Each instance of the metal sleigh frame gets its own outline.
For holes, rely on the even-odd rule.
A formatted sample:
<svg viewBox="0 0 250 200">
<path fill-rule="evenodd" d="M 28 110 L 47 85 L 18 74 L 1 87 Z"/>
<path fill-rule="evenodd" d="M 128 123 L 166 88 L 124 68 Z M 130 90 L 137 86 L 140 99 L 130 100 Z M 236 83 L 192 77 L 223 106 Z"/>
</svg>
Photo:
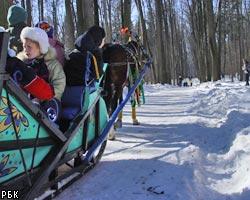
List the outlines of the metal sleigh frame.
<svg viewBox="0 0 250 200">
<path fill-rule="evenodd" d="M 6 72 L 5 69 L 7 53 L 7 48 L 9 37 L 9 33 L 0 33 L 0 94 L 2 93 L 2 89 L 5 88 L 7 95 L 8 103 L 9 101 L 8 95 L 14 96 L 24 107 L 46 130 L 51 138 L 37 139 L 31 139 L 19 140 L 17 136 L 15 141 L 0 141 L 0 151 L 6 150 L 19 149 L 21 152 L 23 148 L 36 148 L 42 146 L 54 145 L 47 155 L 42 161 L 39 166 L 30 170 L 26 170 L 23 174 L 13 178 L 0 184 L 0 190 L 21 190 L 24 195 L 18 198 L 29 200 L 34 199 L 39 194 L 47 188 L 54 186 L 60 181 L 79 171 L 78 175 L 63 187 L 66 187 L 79 178 L 95 165 L 93 162 L 93 156 L 97 149 L 104 144 L 104 149 L 106 144 L 107 136 L 120 111 L 125 105 L 142 79 L 150 65 L 152 61 L 148 61 L 141 72 L 139 77 L 128 93 L 126 97 L 115 111 L 108 121 L 105 127 L 100 134 L 99 125 L 95 127 L 95 136 L 92 143 L 88 145 L 87 138 L 87 125 L 91 113 L 95 111 L 95 118 L 96 124 L 99 124 L 99 117 L 100 107 L 99 109 L 100 94 L 99 94 L 86 112 L 79 115 L 73 122 L 71 127 L 64 133 L 59 130 L 55 125 L 51 123 L 40 109 L 31 103 L 26 94 L 17 86 Z M 54 180 L 49 182 L 47 180 L 52 171 L 61 165 L 76 157 L 81 153 L 86 153 L 80 165 L 76 167 L 72 167 L 72 169 Z M 70 153 L 66 153 L 67 148 L 81 126 L 83 129 L 82 146 Z"/>
</svg>

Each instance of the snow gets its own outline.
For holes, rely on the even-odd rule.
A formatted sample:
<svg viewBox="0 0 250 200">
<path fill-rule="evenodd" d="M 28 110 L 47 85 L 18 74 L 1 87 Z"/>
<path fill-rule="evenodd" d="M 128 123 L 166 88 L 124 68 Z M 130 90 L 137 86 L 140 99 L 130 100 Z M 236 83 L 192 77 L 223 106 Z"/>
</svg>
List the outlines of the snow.
<svg viewBox="0 0 250 200">
<path fill-rule="evenodd" d="M 104 155 L 100 163 L 86 175 L 60 194 L 56 200 L 76 200 L 80 199 L 89 200 L 109 200 L 113 199 L 126 200 L 250 200 L 250 96 L 250 87 L 246 87 L 243 82 L 220 81 L 213 83 L 205 83 L 191 87 L 178 87 L 158 84 L 145 86 L 146 104 L 139 107 L 137 115 L 141 125 L 135 127 L 131 123 L 131 109 L 128 104 L 124 110 L 123 127 L 117 133 L 116 141 L 109 141 Z"/>
</svg>

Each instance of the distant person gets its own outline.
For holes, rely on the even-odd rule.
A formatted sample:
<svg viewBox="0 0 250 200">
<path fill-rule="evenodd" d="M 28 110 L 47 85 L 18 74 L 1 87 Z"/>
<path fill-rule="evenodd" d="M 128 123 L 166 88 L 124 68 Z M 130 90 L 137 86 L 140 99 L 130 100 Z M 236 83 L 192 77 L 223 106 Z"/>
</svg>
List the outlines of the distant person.
<svg viewBox="0 0 250 200">
<path fill-rule="evenodd" d="M 181 75 L 179 75 L 178 80 L 178 84 L 177 82 L 178 86 L 180 86 L 181 88 L 183 79 Z"/>
<path fill-rule="evenodd" d="M 64 65 L 65 56 L 64 51 L 64 45 L 58 40 L 54 37 L 54 31 L 53 26 L 52 26 L 47 22 L 43 21 L 36 23 L 35 27 L 38 27 L 42 29 L 47 33 L 49 40 L 50 45 L 56 50 L 57 56 L 57 60 L 60 62 L 63 67 Z"/>
<path fill-rule="evenodd" d="M 249 80 L 250 66 L 249 62 L 245 59 L 243 59 L 243 64 L 242 69 L 245 74 L 246 87 L 247 86 L 249 86 Z"/>
<path fill-rule="evenodd" d="M 27 13 L 25 9 L 17 5 L 12 5 L 8 10 L 7 18 L 8 24 L 8 28 L 7 30 L 10 34 L 10 48 L 14 50 L 17 54 L 23 50 L 23 46 L 20 38 L 21 30 L 22 32 L 23 28 L 27 26 L 26 22 L 27 20 Z"/>
<path fill-rule="evenodd" d="M 192 86 L 192 77 L 190 75 L 189 79 L 190 83 L 190 86 Z"/>
<path fill-rule="evenodd" d="M 183 81 L 183 85 L 184 87 L 188 87 L 188 79 L 186 77 Z"/>
</svg>

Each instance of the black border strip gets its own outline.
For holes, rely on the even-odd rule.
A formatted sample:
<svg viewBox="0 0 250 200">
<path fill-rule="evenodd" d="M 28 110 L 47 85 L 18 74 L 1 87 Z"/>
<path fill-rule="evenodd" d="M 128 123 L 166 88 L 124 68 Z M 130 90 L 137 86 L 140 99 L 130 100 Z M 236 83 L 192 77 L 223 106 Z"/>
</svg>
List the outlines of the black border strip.
<svg viewBox="0 0 250 200">
<path fill-rule="evenodd" d="M 37 142 L 37 147 L 47 146 L 55 144 L 51 138 L 39 138 L 38 142 L 36 139 L 27 139 L 19 140 L 19 146 L 21 149 L 30 148 L 34 148 L 34 144 Z M 6 151 L 17 150 L 16 140 L 11 140 L 7 141 L 1 141 L 0 144 L 0 152 L 2 151 Z"/>
</svg>

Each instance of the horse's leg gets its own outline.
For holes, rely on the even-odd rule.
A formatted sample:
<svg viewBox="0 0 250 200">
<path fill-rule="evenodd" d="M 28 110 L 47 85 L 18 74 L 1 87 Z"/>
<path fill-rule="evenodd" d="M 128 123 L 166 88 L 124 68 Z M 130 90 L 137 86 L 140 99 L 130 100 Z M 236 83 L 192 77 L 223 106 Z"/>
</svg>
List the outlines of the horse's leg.
<svg viewBox="0 0 250 200">
<path fill-rule="evenodd" d="M 138 120 L 136 118 L 136 90 L 132 96 L 131 97 L 130 103 L 131 102 L 132 113 L 131 113 L 133 125 L 138 125 L 140 124 Z M 134 84 L 136 79 L 135 74 L 135 69 L 130 67 L 129 75 L 128 84 L 128 90 L 132 89 L 131 88 L 131 84 L 132 85 Z"/>
<path fill-rule="evenodd" d="M 140 95 L 140 90 L 139 86 L 138 86 L 135 91 L 136 99 L 138 106 L 141 106 Z"/>
<path fill-rule="evenodd" d="M 140 124 L 136 117 L 136 103 L 134 99 L 132 103 L 131 101 L 132 112 L 131 116 L 132 115 L 133 126 L 134 125 L 139 125 Z"/>
<path fill-rule="evenodd" d="M 122 91 L 122 87 L 120 86 L 116 86 L 112 85 L 112 90 L 113 92 L 111 104 L 111 112 L 112 110 L 111 114 L 112 116 L 112 114 L 115 110 L 117 108 L 118 102 L 119 99 Z M 115 124 L 114 126 L 114 131 L 113 131 L 109 134 L 109 138 L 107 139 L 111 140 L 115 140 L 116 136 L 115 132 L 116 128 Z"/>
<path fill-rule="evenodd" d="M 106 104 L 107 109 L 109 116 L 110 117 L 114 111 L 112 105 L 113 105 L 114 97 L 114 92 L 115 92 L 114 88 L 114 84 L 108 84 L 110 85 L 106 86 L 105 91 L 107 91 L 105 96 L 103 96 L 104 100 Z M 113 127 L 112 127 L 109 133 L 108 138 L 110 140 L 115 140 L 115 131 Z"/>
<path fill-rule="evenodd" d="M 130 99 L 131 103 L 132 113 L 131 114 L 133 125 L 139 125 L 140 124 L 136 117 L 136 96 L 135 98 L 136 94 L 135 92 L 131 97 L 131 101 Z M 130 89 L 130 83 L 129 85 L 129 91 Z"/>
<path fill-rule="evenodd" d="M 113 95 L 112 84 L 105 83 L 104 92 L 105 90 L 105 95 L 102 96 L 105 102 L 108 114 L 109 114 L 110 117 L 112 113 L 110 112 L 112 112 L 111 107 L 112 97 Z"/>
<path fill-rule="evenodd" d="M 142 104 L 145 104 L 145 100 L 144 87 L 143 85 L 144 83 L 143 79 L 140 85 L 139 84 L 140 91 L 142 98 Z"/>
<path fill-rule="evenodd" d="M 123 110 L 121 110 L 118 116 L 117 122 L 116 120 L 114 127 L 115 125 L 115 128 L 122 128 L 122 122 Z M 119 99 L 119 106 L 123 100 L 123 95 L 122 93 Z"/>
</svg>

